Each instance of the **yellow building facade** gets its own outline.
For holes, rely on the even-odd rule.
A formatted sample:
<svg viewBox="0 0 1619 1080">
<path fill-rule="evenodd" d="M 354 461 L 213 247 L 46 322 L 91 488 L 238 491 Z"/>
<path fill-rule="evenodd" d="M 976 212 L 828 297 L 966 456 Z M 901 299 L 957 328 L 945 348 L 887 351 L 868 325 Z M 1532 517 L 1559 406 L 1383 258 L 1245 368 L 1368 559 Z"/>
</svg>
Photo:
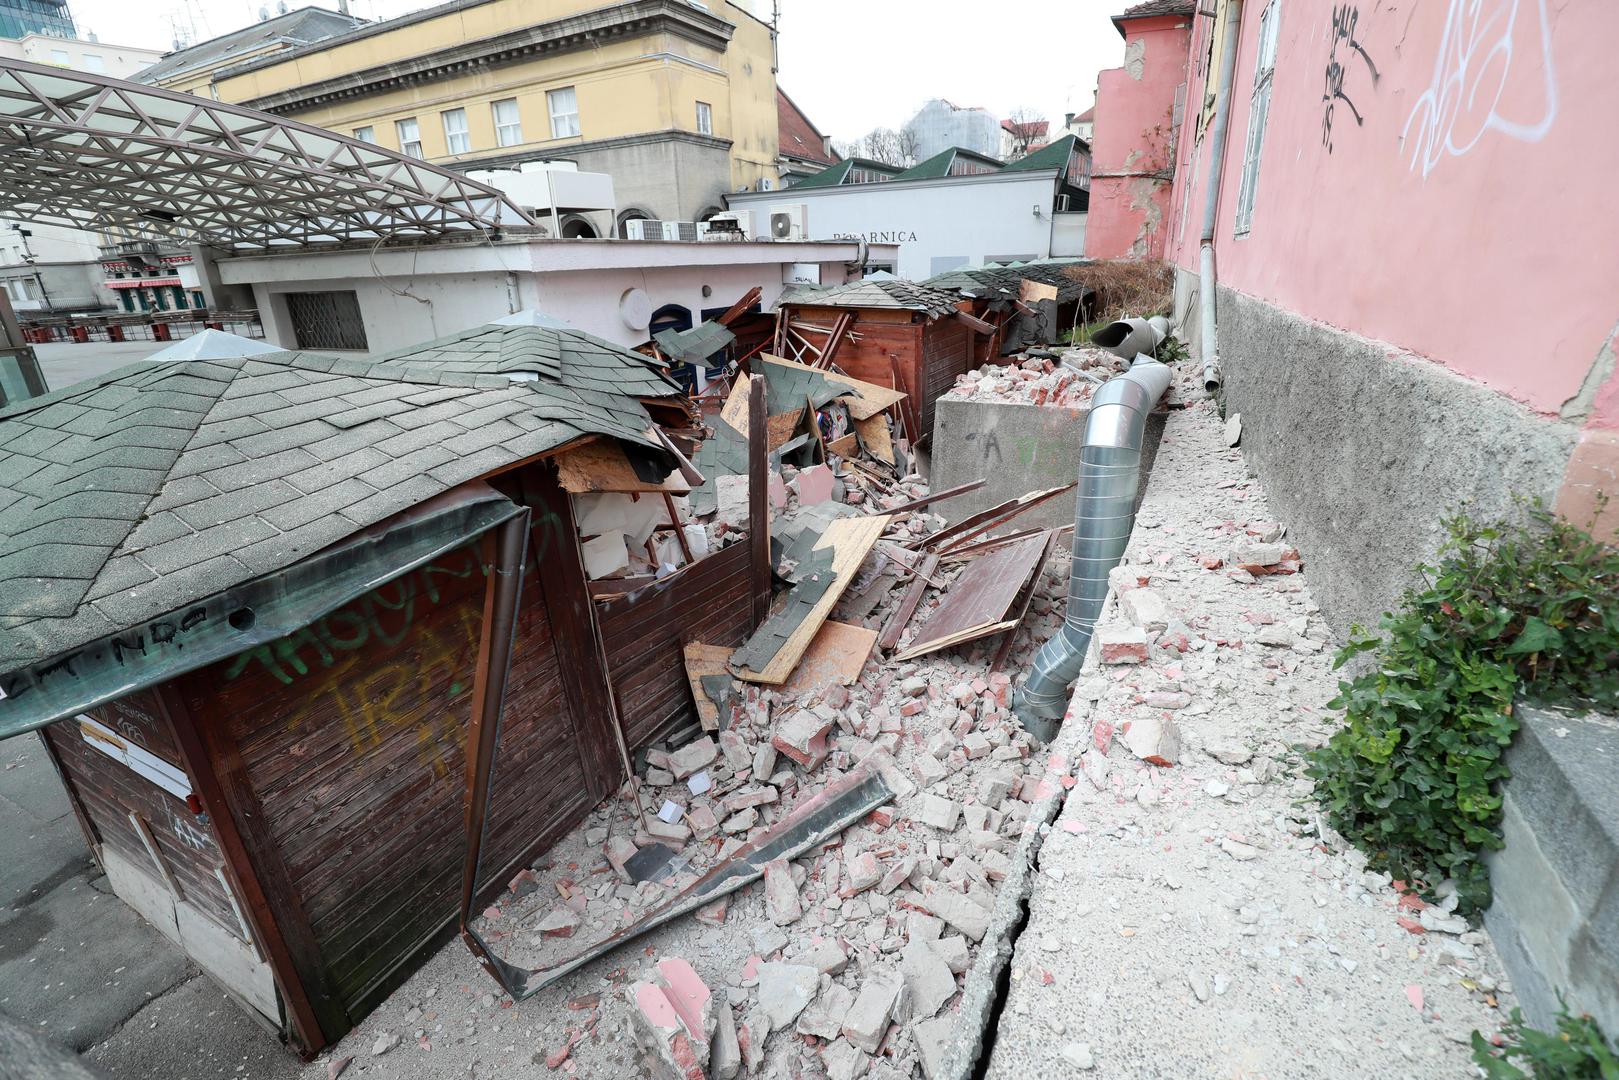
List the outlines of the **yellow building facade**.
<svg viewBox="0 0 1619 1080">
<path fill-rule="evenodd" d="M 455 0 L 402 18 L 363 26 L 316 43 L 180 77 L 161 85 L 276 113 L 463 170 L 513 167 L 524 161 L 565 160 L 614 178 L 620 223 L 630 216 L 694 221 L 723 207 L 722 193 L 775 187 L 778 140 L 773 29 L 743 6 L 718 0 L 706 6 L 681 0 L 636 0 L 602 7 L 587 0 Z"/>
</svg>

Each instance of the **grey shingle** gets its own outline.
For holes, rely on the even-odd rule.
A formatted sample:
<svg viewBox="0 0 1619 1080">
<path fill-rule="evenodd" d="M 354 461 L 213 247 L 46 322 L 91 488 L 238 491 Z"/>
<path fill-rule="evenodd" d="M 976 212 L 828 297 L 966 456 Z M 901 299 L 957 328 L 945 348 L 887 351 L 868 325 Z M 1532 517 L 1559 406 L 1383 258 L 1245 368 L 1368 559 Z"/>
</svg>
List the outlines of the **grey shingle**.
<svg viewBox="0 0 1619 1080">
<path fill-rule="evenodd" d="M 584 342 L 567 354 L 582 370 L 583 391 L 543 380 L 515 382 L 493 371 L 501 356 L 497 340 L 461 351 L 468 367 L 458 371 L 277 353 L 242 360 L 136 365 L 0 412 L 0 672 L 39 662 L 286 566 L 412 505 L 510 463 L 547 452 L 583 434 L 598 433 L 645 445 L 649 418 L 634 396 L 676 392 L 647 361 Z M 561 356 L 558 343 L 541 341 L 510 356 Z"/>
</svg>

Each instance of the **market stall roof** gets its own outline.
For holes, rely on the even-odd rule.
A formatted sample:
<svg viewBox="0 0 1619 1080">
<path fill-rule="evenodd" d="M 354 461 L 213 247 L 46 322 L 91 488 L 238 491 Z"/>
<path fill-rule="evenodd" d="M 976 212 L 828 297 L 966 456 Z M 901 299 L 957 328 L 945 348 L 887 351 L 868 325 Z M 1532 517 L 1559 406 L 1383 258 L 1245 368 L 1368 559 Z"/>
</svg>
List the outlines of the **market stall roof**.
<svg viewBox="0 0 1619 1080">
<path fill-rule="evenodd" d="M 121 80 L 11 59 L 0 59 L 0 217 L 110 231 L 125 239 L 166 237 L 255 249 L 288 247 L 320 242 L 430 236 L 535 223 L 499 191 L 454 172 L 339 134 L 250 109 Z"/>
<path fill-rule="evenodd" d="M 260 339 L 249 338 L 206 327 L 197 333 L 170 344 L 145 358 L 149 361 L 168 362 L 236 358 L 283 351 L 280 347 Z"/>
</svg>

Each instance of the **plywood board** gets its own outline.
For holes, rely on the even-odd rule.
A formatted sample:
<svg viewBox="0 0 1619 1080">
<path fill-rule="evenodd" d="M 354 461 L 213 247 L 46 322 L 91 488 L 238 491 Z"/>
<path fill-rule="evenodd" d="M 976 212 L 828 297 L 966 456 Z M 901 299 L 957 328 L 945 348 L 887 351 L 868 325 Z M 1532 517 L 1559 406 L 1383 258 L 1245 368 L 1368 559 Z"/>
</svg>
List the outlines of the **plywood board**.
<svg viewBox="0 0 1619 1080">
<path fill-rule="evenodd" d="M 721 410 L 720 418 L 746 441 L 749 430 L 748 405 L 751 383 L 751 377 L 745 372 L 738 372 L 731 390 Z"/>
<path fill-rule="evenodd" d="M 571 493 L 638 493 L 647 492 L 686 495 L 692 488 L 677 470 L 660 482 L 649 482 L 640 478 L 621 448 L 610 439 L 600 438 L 562 452 L 555 457 L 561 488 Z"/>
<path fill-rule="evenodd" d="M 878 632 L 859 626 L 830 620 L 822 624 L 795 670 L 783 687 L 785 693 L 820 692 L 833 684 L 850 685 L 857 680 L 877 640 Z"/>
<path fill-rule="evenodd" d="M 886 417 L 880 414 L 863 419 L 852 419 L 851 422 L 862 446 L 875 457 L 891 465 L 895 464 L 895 460 L 890 429 Z"/>
<path fill-rule="evenodd" d="M 1056 286 L 1042 283 L 1028 279 L 1022 279 L 1020 284 L 1019 297 L 1020 301 L 1027 304 L 1033 304 L 1045 300 L 1057 300 L 1060 291 Z"/>
<path fill-rule="evenodd" d="M 814 550 L 830 549 L 833 553 L 832 569 L 836 577 L 820 599 L 763 670 L 744 669 L 736 673 L 743 680 L 771 685 L 780 685 L 788 679 L 833 607 L 855 577 L 861 565 L 890 522 L 889 514 L 838 519 L 830 525 L 815 546 Z"/>
<path fill-rule="evenodd" d="M 840 399 L 848 407 L 851 417 L 858 420 L 868 418 L 886 410 L 905 398 L 905 392 L 890 387 L 853 378 L 849 376 L 819 369 L 767 354 L 760 354 L 764 363 L 814 372 L 832 383 L 848 386 L 859 393 L 858 397 L 852 395 Z"/>
<path fill-rule="evenodd" d="M 826 448 L 829 453 L 842 457 L 852 457 L 859 451 L 859 439 L 853 432 L 834 440 L 826 444 Z"/>
<path fill-rule="evenodd" d="M 893 658 L 900 661 L 1003 631 L 1017 625 L 1017 619 L 1008 620 L 1008 613 L 1032 573 L 1044 562 L 1051 538 L 1050 532 L 1041 532 L 983 556 L 968 566 L 947 590 L 939 606 L 922 626 L 910 648 Z"/>
<path fill-rule="evenodd" d="M 729 675 L 727 664 L 734 648 L 725 646 L 714 646 L 693 642 L 683 647 L 685 669 L 703 730 L 715 731 L 719 729 L 718 709 L 705 693 L 701 680 L 704 676 Z"/>
</svg>

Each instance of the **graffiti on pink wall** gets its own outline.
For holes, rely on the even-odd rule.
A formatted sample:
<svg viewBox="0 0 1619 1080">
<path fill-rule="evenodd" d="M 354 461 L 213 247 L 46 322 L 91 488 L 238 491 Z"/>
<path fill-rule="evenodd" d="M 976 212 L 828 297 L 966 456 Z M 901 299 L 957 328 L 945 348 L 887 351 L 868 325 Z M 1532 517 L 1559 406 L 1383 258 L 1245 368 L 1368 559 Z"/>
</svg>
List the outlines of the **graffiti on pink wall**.
<svg viewBox="0 0 1619 1080">
<path fill-rule="evenodd" d="M 1527 142 L 1539 142 L 1552 128 L 1558 113 L 1558 97 L 1547 0 L 1451 0 L 1430 86 L 1418 99 L 1407 121 L 1404 136 L 1410 137 L 1413 129 L 1411 168 L 1426 178 L 1447 156 L 1465 156 L 1490 130 Z M 1533 111 L 1517 116 L 1503 104 L 1510 96 L 1520 110 L 1537 89 L 1541 100 L 1538 117 Z M 1522 68 L 1539 69 L 1539 77 L 1522 75 Z M 1514 62 L 1521 59 L 1519 74 L 1514 74 Z M 1528 81 L 1540 81 L 1539 87 L 1521 85 Z"/>
<path fill-rule="evenodd" d="M 1333 124 L 1337 102 L 1342 101 L 1352 114 L 1357 127 L 1364 127 L 1364 118 L 1346 91 L 1351 69 L 1345 66 L 1344 57 L 1352 61 L 1357 53 L 1368 69 L 1372 86 L 1375 87 L 1380 77 L 1378 70 L 1371 57 L 1356 35 L 1360 12 L 1357 6 L 1345 3 L 1334 5 L 1331 15 L 1330 49 L 1324 75 L 1322 134 L 1323 145 L 1330 154 L 1333 148 Z M 1345 51 L 1340 53 L 1340 45 Z"/>
</svg>

